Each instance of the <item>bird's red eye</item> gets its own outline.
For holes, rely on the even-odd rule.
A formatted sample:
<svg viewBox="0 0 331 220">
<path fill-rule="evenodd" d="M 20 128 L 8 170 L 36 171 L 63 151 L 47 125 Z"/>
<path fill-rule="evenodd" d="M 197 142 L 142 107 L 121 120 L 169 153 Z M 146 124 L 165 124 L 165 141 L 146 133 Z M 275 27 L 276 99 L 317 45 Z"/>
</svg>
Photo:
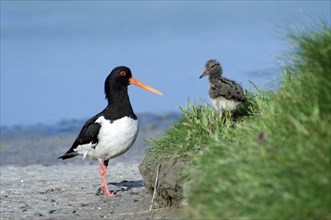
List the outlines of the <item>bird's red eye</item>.
<svg viewBox="0 0 331 220">
<path fill-rule="evenodd" d="M 126 72 L 125 71 L 121 71 L 120 74 L 122 76 L 126 76 Z"/>
</svg>

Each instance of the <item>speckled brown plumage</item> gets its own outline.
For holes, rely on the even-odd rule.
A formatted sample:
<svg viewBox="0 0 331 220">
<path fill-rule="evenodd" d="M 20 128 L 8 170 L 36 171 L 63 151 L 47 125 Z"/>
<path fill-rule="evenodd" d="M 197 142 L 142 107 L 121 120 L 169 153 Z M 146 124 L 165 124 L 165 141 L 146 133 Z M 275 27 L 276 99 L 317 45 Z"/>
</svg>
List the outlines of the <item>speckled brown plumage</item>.
<svg viewBox="0 0 331 220">
<path fill-rule="evenodd" d="M 223 72 L 222 67 L 218 61 L 213 59 L 207 61 L 204 73 L 199 77 L 201 78 L 208 75 L 210 84 L 209 87 L 209 95 L 216 109 L 221 113 L 225 109 L 234 110 L 242 104 L 246 102 L 246 98 L 244 92 L 242 88 L 239 84 L 232 80 L 230 80 L 222 76 Z"/>
</svg>

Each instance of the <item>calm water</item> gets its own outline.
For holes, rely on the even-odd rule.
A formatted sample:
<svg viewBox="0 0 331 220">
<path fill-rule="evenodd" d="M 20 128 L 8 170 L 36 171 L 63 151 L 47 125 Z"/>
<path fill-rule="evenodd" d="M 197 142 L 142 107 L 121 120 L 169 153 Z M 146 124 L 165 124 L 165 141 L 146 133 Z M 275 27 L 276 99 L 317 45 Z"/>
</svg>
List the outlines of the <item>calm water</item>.
<svg viewBox="0 0 331 220">
<path fill-rule="evenodd" d="M 63 119 L 79 119 L 91 116 L 102 110 L 106 103 L 103 92 L 104 80 L 113 67 L 120 65 L 128 65 L 136 78 L 156 88 L 164 93 L 163 97 L 157 96 L 135 87 L 130 87 L 131 101 L 136 112 L 146 112 L 163 113 L 176 110 L 190 99 L 209 103 L 207 93 L 208 79 L 197 79 L 203 70 L 205 62 L 211 58 L 219 59 L 223 66 L 225 76 L 242 83 L 245 88 L 250 89 L 249 79 L 260 87 L 271 88 L 276 85 L 272 82 L 280 71 L 276 59 L 283 57 L 282 53 L 288 46 L 285 34 L 291 28 L 313 23 L 320 17 L 330 23 L 330 1 L 307 1 L 279 2 L 275 1 L 231 2 L 216 1 L 204 2 L 143 2 L 71 1 L 67 2 L 61 1 L 1 1 L 1 125 L 55 123 Z"/>
</svg>

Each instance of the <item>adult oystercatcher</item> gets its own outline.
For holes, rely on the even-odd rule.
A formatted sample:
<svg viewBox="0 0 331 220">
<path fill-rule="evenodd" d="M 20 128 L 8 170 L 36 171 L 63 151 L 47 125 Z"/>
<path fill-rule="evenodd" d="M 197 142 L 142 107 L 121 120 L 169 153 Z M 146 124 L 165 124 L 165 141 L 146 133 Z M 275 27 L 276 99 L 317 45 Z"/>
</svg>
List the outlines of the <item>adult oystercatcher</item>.
<svg viewBox="0 0 331 220">
<path fill-rule="evenodd" d="M 57 159 L 66 159 L 81 155 L 85 158 L 91 159 L 99 161 L 100 170 L 100 174 L 102 178 L 102 183 L 96 194 L 103 190 L 104 196 L 111 196 L 106 180 L 106 171 L 109 160 L 125 153 L 133 144 L 137 136 L 138 130 L 138 124 L 137 117 L 133 111 L 128 94 L 128 86 L 131 84 L 135 85 L 157 94 L 162 95 L 162 93 L 151 87 L 133 78 L 131 71 L 128 67 L 120 66 L 113 69 L 106 79 L 105 82 L 105 92 L 108 103 L 107 107 L 101 112 L 91 118 L 86 122 L 72 146 L 64 155 Z"/>
<path fill-rule="evenodd" d="M 240 106 L 246 102 L 246 98 L 244 92 L 242 88 L 239 84 L 232 80 L 230 80 L 222 76 L 223 72 L 220 62 L 214 59 L 211 59 L 206 62 L 205 66 L 205 70 L 201 76 L 199 77 L 200 79 L 205 76 L 209 75 L 209 95 L 215 108 L 219 112 L 220 116 L 224 110 L 227 109 L 233 111 L 240 107 Z"/>
</svg>

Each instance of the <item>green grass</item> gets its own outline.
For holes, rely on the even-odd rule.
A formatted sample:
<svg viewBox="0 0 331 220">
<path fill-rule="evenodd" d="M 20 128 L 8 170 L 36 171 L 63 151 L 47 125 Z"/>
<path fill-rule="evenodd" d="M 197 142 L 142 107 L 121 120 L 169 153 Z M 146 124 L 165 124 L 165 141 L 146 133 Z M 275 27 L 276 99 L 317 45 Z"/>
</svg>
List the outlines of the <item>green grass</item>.
<svg viewBox="0 0 331 220">
<path fill-rule="evenodd" d="M 218 116 L 217 112 L 206 104 L 202 106 L 201 105 L 188 103 L 187 105 L 181 108 L 183 115 L 177 123 L 173 124 L 171 128 L 167 131 L 162 139 L 154 140 L 151 143 L 152 147 L 148 150 L 154 152 L 155 152 L 158 157 L 170 157 L 176 155 L 186 158 L 190 158 L 194 152 L 200 151 L 203 143 L 207 143 L 212 135 L 217 131 L 221 130 L 221 128 L 225 126 L 222 119 Z"/>
<path fill-rule="evenodd" d="M 222 118 L 209 104 L 200 105 L 197 103 L 192 103 L 189 101 L 186 105 L 180 108 L 183 114 L 181 118 L 166 131 L 163 138 L 149 141 L 150 148 L 148 150 L 149 152 L 153 152 L 157 158 L 172 157 L 176 155 L 185 159 L 190 160 L 194 157 L 195 153 L 200 152 L 210 140 L 214 136 L 222 135 L 226 138 L 226 132 L 230 131 L 229 127 L 237 126 L 236 121 L 232 120 L 230 112 L 224 111 Z M 259 105 L 262 99 L 266 103 L 268 98 L 270 99 L 268 92 L 262 91 L 257 94 L 249 93 L 247 95 L 247 100 L 246 111 L 240 114 L 246 114 L 243 118 L 237 120 L 249 120 L 256 115 L 261 114 L 259 110 L 260 106 Z"/>
<path fill-rule="evenodd" d="M 189 104 L 183 108 L 184 116 L 168 130 L 164 138 L 153 142 L 151 150 L 161 157 L 175 155 L 186 158 L 189 162 L 185 173 L 187 189 L 186 194 L 190 206 L 184 216 L 185 218 L 208 219 L 331 219 L 331 168 L 330 164 L 331 142 L 331 34 L 329 26 L 324 25 L 318 30 L 312 30 L 290 36 L 293 48 L 286 59 L 288 64 L 283 69 L 283 79 L 277 92 L 258 91 L 254 94 L 249 94 L 248 114 L 233 122 L 228 115 L 220 119 L 213 109 L 205 105 L 201 107 L 196 104 Z"/>
</svg>

